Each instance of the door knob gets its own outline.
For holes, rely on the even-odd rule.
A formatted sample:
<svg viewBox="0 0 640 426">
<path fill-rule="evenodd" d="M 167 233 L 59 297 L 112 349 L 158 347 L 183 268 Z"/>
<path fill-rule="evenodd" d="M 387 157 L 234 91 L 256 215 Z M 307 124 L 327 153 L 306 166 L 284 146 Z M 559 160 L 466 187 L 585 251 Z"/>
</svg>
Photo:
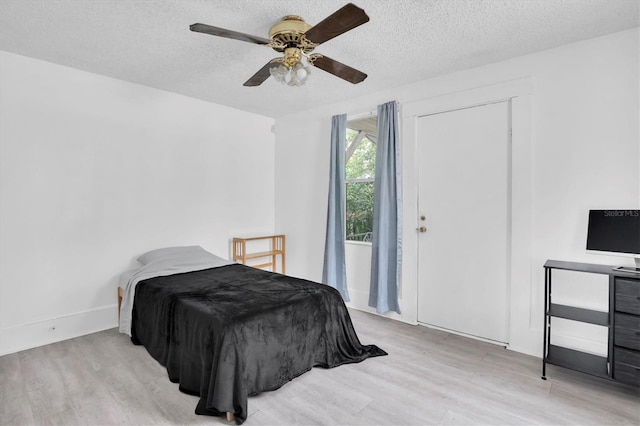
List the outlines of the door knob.
<svg viewBox="0 0 640 426">
<path fill-rule="evenodd" d="M 420 226 L 422 227 L 417 228 L 418 231 L 422 233 L 426 232 L 427 230 L 428 229 L 424 226 Z"/>
</svg>

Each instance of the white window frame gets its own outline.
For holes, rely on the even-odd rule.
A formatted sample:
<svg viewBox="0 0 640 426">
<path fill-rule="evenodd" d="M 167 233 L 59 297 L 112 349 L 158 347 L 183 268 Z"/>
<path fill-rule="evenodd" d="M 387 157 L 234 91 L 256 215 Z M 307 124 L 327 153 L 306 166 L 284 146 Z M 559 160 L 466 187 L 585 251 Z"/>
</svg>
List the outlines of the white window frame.
<svg viewBox="0 0 640 426">
<path fill-rule="evenodd" d="M 346 149 L 345 156 L 345 167 L 356 150 L 365 138 L 375 145 L 377 145 L 377 142 L 374 137 L 368 137 L 369 135 L 366 131 L 360 130 L 354 139 Z M 363 178 L 349 179 L 345 178 L 345 198 L 346 196 L 347 185 L 350 183 L 358 183 L 375 182 L 375 176 L 368 178 Z M 345 243 L 350 244 L 372 246 L 372 240 L 367 241 L 347 240 L 346 229 L 345 230 Z M 347 119 L 347 122 L 364 118 L 368 116 L 377 116 L 377 113 L 372 111 L 365 114 L 361 114 Z M 345 201 L 345 215 L 346 213 L 346 199 Z"/>
</svg>

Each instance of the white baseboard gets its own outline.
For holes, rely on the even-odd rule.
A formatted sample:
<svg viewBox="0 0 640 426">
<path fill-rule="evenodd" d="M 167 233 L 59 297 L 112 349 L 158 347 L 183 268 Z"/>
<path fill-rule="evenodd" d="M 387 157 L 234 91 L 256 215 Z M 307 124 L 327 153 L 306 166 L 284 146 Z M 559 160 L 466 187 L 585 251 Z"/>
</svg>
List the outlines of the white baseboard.
<svg viewBox="0 0 640 426">
<path fill-rule="evenodd" d="M 480 341 L 507 348 L 509 343 L 489 339 L 474 335 L 456 331 L 452 330 L 446 328 L 424 323 L 418 323 L 418 325 L 437 330 L 464 337 L 471 339 Z"/>
<path fill-rule="evenodd" d="M 532 341 L 529 339 L 520 339 L 520 341 L 515 343 L 510 342 L 507 348 L 509 350 L 540 358 L 542 357 L 542 336 L 540 332 L 540 337 L 534 341 Z"/>
<path fill-rule="evenodd" d="M 100 331 L 117 327 L 117 308 L 116 304 L 106 306 L 55 318 L 0 329 L 0 356 Z M 592 353 L 606 356 L 607 348 L 606 341 L 574 336 L 562 333 L 554 333 L 552 343 L 558 345 L 586 351 Z M 351 308 L 379 315 L 374 308 L 368 307 L 368 293 L 350 289 L 351 302 L 346 304 Z M 508 347 L 512 350 L 539 357 L 541 356 L 541 346 L 530 344 L 531 347 L 519 345 Z M 395 312 L 391 312 L 382 316 L 414 325 Z"/>
<path fill-rule="evenodd" d="M 565 347 L 590 353 L 596 355 L 607 356 L 608 349 L 607 340 L 598 340 L 556 333 L 552 334 L 551 343 L 554 345 Z"/>
<path fill-rule="evenodd" d="M 0 329 L 0 356 L 68 339 L 116 327 L 117 323 L 117 304 L 106 306 L 50 319 Z"/>
<path fill-rule="evenodd" d="M 381 316 L 388 318 L 415 325 L 415 323 L 408 321 L 401 315 L 395 312 L 390 312 L 383 314 L 377 313 L 375 308 L 368 306 L 369 296 L 368 291 L 361 291 L 351 288 L 348 289 L 349 293 L 350 301 L 346 303 L 347 307 Z"/>
<path fill-rule="evenodd" d="M 606 356 L 607 352 L 607 346 L 606 335 L 602 335 L 602 329 L 597 332 L 590 332 L 587 329 L 584 336 L 571 334 L 571 328 L 566 330 L 556 327 L 552 336 L 552 343 L 560 346 L 567 347 L 587 352 L 598 355 Z M 514 342 L 507 343 L 507 349 L 517 352 L 541 358 L 542 354 L 542 330 L 529 330 L 532 332 Z M 346 304 L 350 308 L 379 315 L 374 308 L 368 306 L 369 295 L 367 291 L 360 291 L 353 288 L 349 288 L 350 301 Z M 415 325 L 416 323 L 409 321 L 401 315 L 391 312 L 380 316 Z M 474 336 L 468 336 L 463 333 L 452 333 L 459 334 L 472 338 L 478 338 Z M 450 329 L 445 331 L 452 332 Z"/>
</svg>

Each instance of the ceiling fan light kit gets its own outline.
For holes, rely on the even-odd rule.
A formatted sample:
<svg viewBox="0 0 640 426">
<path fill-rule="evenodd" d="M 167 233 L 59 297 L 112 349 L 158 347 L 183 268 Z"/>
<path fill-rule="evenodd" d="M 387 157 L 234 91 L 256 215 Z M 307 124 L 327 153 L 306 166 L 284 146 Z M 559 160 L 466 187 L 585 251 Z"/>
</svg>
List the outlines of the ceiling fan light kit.
<svg viewBox="0 0 640 426">
<path fill-rule="evenodd" d="M 368 17 L 363 9 L 349 3 L 314 26 L 309 25 L 301 17 L 294 15 L 285 16 L 282 20 L 270 28 L 268 39 L 208 25 L 197 23 L 190 26 L 191 31 L 204 33 L 270 47 L 283 55 L 270 61 L 248 80 L 244 84 L 244 86 L 258 86 L 272 75 L 276 81 L 289 86 L 300 86 L 305 84 L 311 73 L 311 66 L 314 66 L 354 84 L 361 82 L 368 76 L 364 73 L 325 56 L 315 53 L 311 53 L 318 45 L 369 21 Z"/>
<path fill-rule="evenodd" d="M 302 62 L 298 62 L 292 66 L 285 66 L 283 63 L 276 67 L 270 68 L 270 75 L 274 77 L 275 80 L 289 86 L 301 86 L 305 84 L 311 72 L 311 66 L 304 66 Z"/>
</svg>

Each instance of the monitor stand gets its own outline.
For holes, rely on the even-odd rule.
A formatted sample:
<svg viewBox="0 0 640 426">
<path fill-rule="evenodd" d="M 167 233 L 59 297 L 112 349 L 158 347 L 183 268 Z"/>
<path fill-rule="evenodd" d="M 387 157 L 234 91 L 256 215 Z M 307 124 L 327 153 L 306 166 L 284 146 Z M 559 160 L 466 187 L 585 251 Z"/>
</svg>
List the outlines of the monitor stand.
<svg viewBox="0 0 640 426">
<path fill-rule="evenodd" d="M 638 257 L 634 257 L 635 263 L 635 268 L 631 267 L 621 267 L 623 266 L 612 268 L 617 271 L 633 273 L 640 274 L 640 258 Z"/>
</svg>

